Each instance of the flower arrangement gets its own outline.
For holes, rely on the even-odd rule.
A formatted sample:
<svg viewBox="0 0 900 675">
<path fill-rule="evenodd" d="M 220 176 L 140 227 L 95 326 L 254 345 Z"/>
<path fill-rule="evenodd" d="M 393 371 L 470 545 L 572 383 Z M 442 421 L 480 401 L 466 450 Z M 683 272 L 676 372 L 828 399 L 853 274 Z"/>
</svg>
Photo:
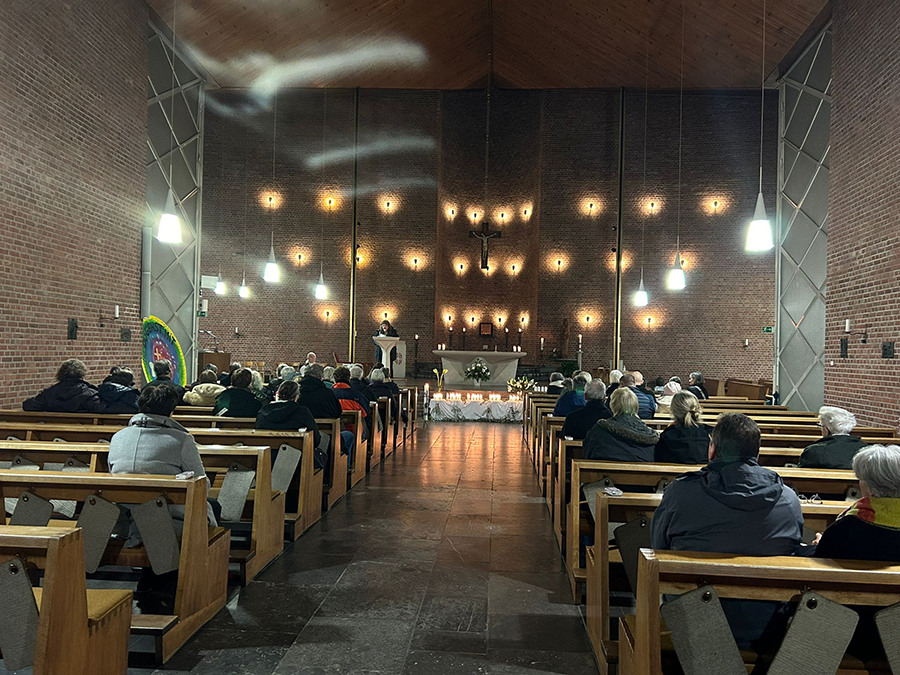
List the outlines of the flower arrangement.
<svg viewBox="0 0 900 675">
<path fill-rule="evenodd" d="M 520 378 L 512 378 L 507 381 L 507 385 L 509 393 L 522 393 L 533 390 L 536 384 L 534 380 L 523 376 Z"/>
<path fill-rule="evenodd" d="M 466 369 L 464 374 L 466 380 L 472 380 L 476 382 L 486 381 L 491 378 L 491 371 L 488 365 L 483 359 L 479 357 L 474 360 Z"/>
<path fill-rule="evenodd" d="M 443 390 L 444 380 L 444 376 L 448 373 L 448 369 L 442 369 L 440 372 L 436 367 L 433 371 L 437 378 L 437 382 L 436 386 L 439 393 Z"/>
</svg>

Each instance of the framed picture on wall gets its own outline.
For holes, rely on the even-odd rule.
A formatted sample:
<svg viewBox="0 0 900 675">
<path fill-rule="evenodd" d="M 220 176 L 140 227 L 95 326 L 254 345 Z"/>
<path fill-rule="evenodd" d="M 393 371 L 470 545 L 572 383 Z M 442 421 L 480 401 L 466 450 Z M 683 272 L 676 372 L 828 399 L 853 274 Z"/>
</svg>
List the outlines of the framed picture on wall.
<svg viewBox="0 0 900 675">
<path fill-rule="evenodd" d="M 484 336 L 493 337 L 493 323 L 480 323 L 480 333 L 479 331 L 480 336 Z"/>
</svg>

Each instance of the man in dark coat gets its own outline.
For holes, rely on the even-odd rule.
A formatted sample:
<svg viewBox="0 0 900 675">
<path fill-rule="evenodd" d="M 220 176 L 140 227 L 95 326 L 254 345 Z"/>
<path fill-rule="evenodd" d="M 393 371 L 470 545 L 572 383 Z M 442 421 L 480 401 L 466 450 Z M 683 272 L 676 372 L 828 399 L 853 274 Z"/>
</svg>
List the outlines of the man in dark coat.
<svg viewBox="0 0 900 675">
<path fill-rule="evenodd" d="M 170 361 L 166 359 L 160 359 L 153 362 L 153 368 L 155 376 L 154 380 L 146 384 L 144 388 L 158 386 L 164 382 L 173 385 L 179 394 L 179 400 L 178 405 L 183 405 L 183 400 L 185 389 L 172 381 L 172 365 Z"/>
<path fill-rule="evenodd" d="M 784 484 L 777 473 L 759 465 L 760 431 L 755 421 L 740 413 L 722 414 L 711 434 L 708 465 L 699 471 L 684 474 L 669 485 L 653 518 L 651 540 L 653 549 L 740 554 L 758 556 L 784 556 L 794 554 L 801 540 L 804 522 L 799 500 L 795 492 Z M 740 648 L 748 647 L 766 634 L 766 628 L 779 610 L 779 604 L 754 601 L 723 601 L 722 606 Z"/>
<path fill-rule="evenodd" d="M 332 392 L 339 402 L 343 410 L 358 410 L 362 411 L 363 426 L 362 439 L 367 440 L 371 422 L 369 418 L 369 400 L 360 392 L 350 387 L 350 370 L 343 366 L 334 369 L 334 384 Z M 348 426 L 348 431 L 356 431 Z"/>
<path fill-rule="evenodd" d="M 300 396 L 298 400 L 299 404 L 306 406 L 316 419 L 322 419 L 341 418 L 342 408 L 332 389 L 328 388 L 324 382 L 324 367 L 317 363 L 311 363 L 306 369 L 304 377 L 300 381 Z M 353 445 L 354 437 L 352 433 L 345 431 L 341 431 L 341 440 L 343 452 L 348 455 Z"/>
<path fill-rule="evenodd" d="M 620 381 L 620 386 L 625 386 L 629 388 L 637 395 L 639 403 L 638 417 L 642 419 L 652 419 L 655 414 L 657 406 L 656 400 L 653 393 L 644 388 L 644 379 L 642 374 L 638 371 L 624 374 Z"/>
<path fill-rule="evenodd" d="M 586 402 L 585 406 L 577 409 L 566 416 L 562 431 L 562 436 L 581 441 L 600 419 L 608 419 L 612 417 L 612 413 L 605 401 L 605 386 L 601 380 L 597 379 L 592 381 L 585 386 L 584 395 Z"/>
<path fill-rule="evenodd" d="M 132 370 L 115 365 L 99 387 L 99 397 L 103 401 L 106 413 L 115 414 L 138 413 L 138 401 L 140 393 L 134 386 L 134 375 Z"/>
<path fill-rule="evenodd" d="M 96 413 L 104 412 L 105 406 L 99 397 L 97 388 L 84 380 L 87 372 L 87 367 L 83 362 L 77 359 L 69 359 L 62 364 L 56 374 L 57 383 L 45 389 L 35 396 L 24 401 L 21 408 L 26 411 L 79 413 L 83 412 Z"/>
<path fill-rule="evenodd" d="M 857 452 L 868 445 L 860 438 L 850 434 L 857 424 L 855 416 L 847 410 L 830 406 L 822 406 L 818 412 L 819 421 L 824 433 L 824 437 L 807 447 L 801 454 L 798 465 L 803 468 L 841 469 L 848 470 L 852 469 L 852 461 Z"/>
<path fill-rule="evenodd" d="M 376 400 L 377 398 L 371 391 L 369 388 L 369 383 L 364 377 L 364 371 L 362 367 L 358 365 L 354 365 L 349 368 L 350 375 L 350 379 L 349 383 L 352 389 L 362 394 L 367 400 L 372 401 Z"/>
<path fill-rule="evenodd" d="M 560 395 L 565 392 L 565 387 L 563 383 L 566 377 L 560 372 L 554 372 L 550 375 L 547 393 Z"/>
<path fill-rule="evenodd" d="M 212 414 L 230 417 L 257 417 L 262 404 L 258 397 L 250 389 L 252 381 L 252 371 L 247 368 L 241 368 L 232 375 L 231 380 L 232 385 L 217 396 Z"/>
<path fill-rule="evenodd" d="M 601 419 L 588 431 L 583 444 L 583 458 L 610 461 L 637 462 L 652 462 L 655 447 L 660 435 L 637 417 L 638 403 L 637 396 L 628 387 L 621 387 L 612 394 L 610 406 L 613 417 L 606 419 Z"/>
<path fill-rule="evenodd" d="M 314 466 L 324 469 L 328 463 L 328 457 L 327 453 L 320 451 L 321 434 L 318 428 L 314 417 L 308 408 L 298 403 L 300 389 L 297 382 L 291 381 L 281 383 L 276 393 L 276 400 L 262 406 L 257 415 L 255 429 L 278 430 L 294 430 L 305 429 L 313 433 L 315 447 L 314 456 Z"/>
<path fill-rule="evenodd" d="M 231 380 L 234 373 L 241 368 L 240 363 L 234 362 L 229 365 L 228 371 L 220 373 L 218 377 L 219 383 L 223 386 L 227 388 L 232 385 Z"/>
<path fill-rule="evenodd" d="M 554 407 L 553 416 L 559 416 L 564 417 L 585 405 L 584 389 L 587 383 L 587 379 L 583 376 L 579 374 L 572 379 L 572 388 L 565 391 L 559 397 Z"/>
</svg>

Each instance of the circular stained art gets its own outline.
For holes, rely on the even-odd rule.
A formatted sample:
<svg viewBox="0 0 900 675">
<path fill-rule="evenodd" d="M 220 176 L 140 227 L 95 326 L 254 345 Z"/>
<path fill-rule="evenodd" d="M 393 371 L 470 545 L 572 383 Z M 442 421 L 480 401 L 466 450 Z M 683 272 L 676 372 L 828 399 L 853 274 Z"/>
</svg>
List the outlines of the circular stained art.
<svg viewBox="0 0 900 675">
<path fill-rule="evenodd" d="M 152 364 L 155 360 L 165 359 L 169 360 L 173 367 L 172 379 L 177 385 L 186 386 L 187 375 L 183 353 L 179 343 L 173 332 L 163 321 L 151 315 L 143 320 L 142 335 L 142 365 L 145 381 L 149 382 L 155 379 Z"/>
</svg>

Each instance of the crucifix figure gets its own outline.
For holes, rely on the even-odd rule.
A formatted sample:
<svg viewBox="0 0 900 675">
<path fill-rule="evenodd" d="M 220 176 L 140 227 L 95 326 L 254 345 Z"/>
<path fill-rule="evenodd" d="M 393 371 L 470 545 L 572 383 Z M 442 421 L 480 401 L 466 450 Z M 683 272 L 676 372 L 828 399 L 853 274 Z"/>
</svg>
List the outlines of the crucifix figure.
<svg viewBox="0 0 900 675">
<path fill-rule="evenodd" d="M 494 237 L 501 238 L 503 234 L 499 231 L 491 231 L 487 221 L 483 221 L 480 230 L 475 230 L 469 231 L 469 236 L 473 238 L 477 238 L 481 240 L 481 269 L 485 270 L 489 269 L 488 261 L 489 249 L 489 240 Z"/>
</svg>

